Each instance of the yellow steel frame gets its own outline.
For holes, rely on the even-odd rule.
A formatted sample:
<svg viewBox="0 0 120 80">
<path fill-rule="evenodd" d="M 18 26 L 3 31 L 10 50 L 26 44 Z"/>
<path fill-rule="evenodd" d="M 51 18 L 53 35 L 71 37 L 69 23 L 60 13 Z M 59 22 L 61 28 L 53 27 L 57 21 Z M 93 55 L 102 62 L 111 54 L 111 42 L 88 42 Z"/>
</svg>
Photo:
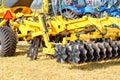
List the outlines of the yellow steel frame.
<svg viewBox="0 0 120 80">
<path fill-rule="evenodd" d="M 54 35 L 54 36 L 60 33 L 65 31 L 71 34 L 71 36 L 69 37 L 65 37 L 63 38 L 63 42 L 61 43 L 57 43 L 60 44 L 67 44 L 69 40 L 70 41 L 74 41 L 78 39 L 78 37 L 76 35 L 77 32 L 81 32 L 85 30 L 85 26 L 94 26 L 99 30 L 97 30 L 94 32 L 93 32 L 86 34 L 81 34 L 79 37 L 80 40 L 87 40 L 92 39 L 101 38 L 103 37 L 100 32 L 105 33 L 107 28 L 107 32 L 108 33 L 104 34 L 104 38 L 109 38 L 114 39 L 118 37 L 120 37 L 120 29 L 118 28 L 114 28 L 113 29 L 112 24 L 118 24 L 116 25 L 120 26 L 120 22 L 119 24 L 120 19 L 118 18 L 108 17 L 100 18 L 98 19 L 84 16 L 83 18 L 74 20 L 66 20 L 61 17 L 62 16 L 50 17 L 53 19 L 46 21 L 46 24 L 49 24 L 48 30 L 47 34 L 44 29 L 44 25 L 41 18 L 44 15 L 39 15 L 38 17 L 38 21 L 34 22 L 35 21 L 30 21 L 26 19 L 25 19 L 20 23 L 19 24 L 15 22 L 11 22 L 12 26 L 16 28 L 20 28 L 19 29 L 21 32 L 21 34 L 18 34 L 18 37 L 26 37 L 26 40 L 34 39 L 33 38 L 38 36 L 42 36 L 45 42 L 45 44 L 47 47 L 48 48 L 43 48 L 43 52 L 46 53 L 52 54 L 54 53 L 54 49 L 53 44 L 52 42 L 49 42 L 49 35 Z M 27 33 L 30 32 L 29 34 Z M 106 26 L 108 27 L 105 27 Z"/>
</svg>

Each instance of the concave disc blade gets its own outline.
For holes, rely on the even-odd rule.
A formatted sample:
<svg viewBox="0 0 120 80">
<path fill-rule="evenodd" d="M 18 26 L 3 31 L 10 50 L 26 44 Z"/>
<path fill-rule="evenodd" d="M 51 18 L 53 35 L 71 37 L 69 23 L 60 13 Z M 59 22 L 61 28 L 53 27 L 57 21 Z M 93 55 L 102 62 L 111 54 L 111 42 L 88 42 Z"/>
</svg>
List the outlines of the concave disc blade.
<svg viewBox="0 0 120 80">
<path fill-rule="evenodd" d="M 73 63 L 74 64 L 79 62 L 80 60 L 80 56 L 79 58 L 80 52 L 78 46 L 79 45 L 71 45 L 67 48 L 69 48 L 68 51 L 68 56 L 69 54 L 68 58 L 68 62 Z"/>
<path fill-rule="evenodd" d="M 100 59 L 99 60 L 105 59 L 106 57 L 106 49 L 103 45 L 103 43 L 97 43 L 97 45 L 100 50 Z"/>
<path fill-rule="evenodd" d="M 71 45 L 67 46 L 67 50 L 70 52 L 72 52 L 73 51 L 73 47 L 74 46 Z M 69 53 L 68 52 L 68 54 L 69 54 Z M 71 54 L 72 53 L 70 53 L 70 54 Z"/>
<path fill-rule="evenodd" d="M 98 61 L 98 60 L 100 57 L 100 50 L 97 46 L 95 42 L 94 44 L 93 42 L 92 47 L 94 50 L 94 54 L 93 52 L 94 57 L 93 61 Z"/>
<path fill-rule="evenodd" d="M 120 41 L 116 41 L 118 48 L 118 57 L 120 57 Z"/>
<path fill-rule="evenodd" d="M 69 62 L 73 64 L 75 64 L 79 62 L 80 60 L 80 58 L 78 57 L 69 57 L 68 59 L 68 63 Z"/>
<path fill-rule="evenodd" d="M 80 62 L 85 62 L 87 59 L 87 51 L 84 47 L 84 45 L 80 45 Z"/>
<path fill-rule="evenodd" d="M 110 41 L 109 43 L 112 48 L 112 58 L 114 58 L 118 56 L 118 48 L 116 43 L 114 42 L 116 41 Z"/>
<path fill-rule="evenodd" d="M 110 59 L 112 56 L 112 48 L 109 44 L 108 42 L 103 42 L 104 46 L 106 49 L 106 59 Z"/>
<path fill-rule="evenodd" d="M 87 51 L 87 62 L 92 61 L 94 58 L 93 54 L 94 52 L 93 48 L 92 48 L 90 43 L 84 43 L 84 46 Z"/>
<path fill-rule="evenodd" d="M 64 63 L 64 59 L 60 56 L 57 57 L 57 62 L 62 63 Z"/>
<path fill-rule="evenodd" d="M 64 63 L 67 57 L 66 48 L 67 47 L 63 47 L 62 45 L 57 45 L 55 48 L 55 52 L 54 56 L 57 58 L 57 62 L 63 63 L 63 61 Z"/>
</svg>

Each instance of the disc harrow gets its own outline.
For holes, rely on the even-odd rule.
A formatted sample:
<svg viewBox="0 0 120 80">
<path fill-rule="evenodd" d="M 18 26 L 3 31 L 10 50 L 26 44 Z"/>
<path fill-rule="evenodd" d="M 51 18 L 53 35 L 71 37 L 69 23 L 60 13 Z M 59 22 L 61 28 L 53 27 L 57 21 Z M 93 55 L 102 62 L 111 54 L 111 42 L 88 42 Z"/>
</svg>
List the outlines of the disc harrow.
<svg viewBox="0 0 120 80">
<path fill-rule="evenodd" d="M 91 62 L 104 60 L 117 58 L 120 57 L 120 41 L 110 41 L 96 42 L 92 41 L 88 42 L 84 41 L 83 43 L 77 42 L 75 42 L 71 44 L 66 44 L 66 46 L 60 45 L 61 46 L 60 47 L 58 47 L 59 45 L 56 45 L 55 50 L 55 54 L 60 54 L 55 56 L 57 58 L 57 62 L 64 63 L 62 62 L 74 63 L 72 64 L 87 62 Z M 59 48 L 61 47 L 61 49 L 59 49 Z"/>
<path fill-rule="evenodd" d="M 57 58 L 57 62 L 61 63 L 65 63 L 65 62 L 74 64 L 79 63 L 92 62 L 110 59 L 119 58 L 120 56 L 120 22 L 120 18 L 111 17 L 107 15 L 103 17 L 99 18 L 97 16 L 99 15 L 95 14 L 94 16 L 94 11 L 93 9 L 91 13 L 85 11 L 82 13 L 78 11 L 74 11 L 75 9 L 70 10 L 70 8 L 64 10 L 63 6 L 59 6 L 62 4 L 61 0 L 58 0 L 59 4 L 55 5 L 54 4 L 53 0 L 43 0 L 42 3 L 41 8 L 35 12 L 31 10 L 27 4 L 31 4 L 32 0 L 27 0 L 25 4 L 24 5 L 20 4 L 19 6 L 16 4 L 10 7 L 11 8 L 6 8 L 4 5 L 4 1 L 6 2 L 5 0 L 1 0 L 1 5 L 0 22 L 0 56 L 12 56 L 15 51 L 17 42 L 21 39 L 31 43 L 31 45 L 28 51 L 28 53 L 27 57 L 31 59 L 32 60 L 36 60 L 38 55 L 39 47 L 43 48 L 42 49 L 42 53 L 53 55 Z M 18 4 L 21 0 L 18 0 Z M 9 2 L 11 0 L 8 0 L 8 4 Z M 6 18 L 6 15 L 10 15 L 8 16 Z M 22 0 L 23 1 L 21 3 L 25 2 Z M 88 8 L 90 8 L 89 5 Z"/>
</svg>

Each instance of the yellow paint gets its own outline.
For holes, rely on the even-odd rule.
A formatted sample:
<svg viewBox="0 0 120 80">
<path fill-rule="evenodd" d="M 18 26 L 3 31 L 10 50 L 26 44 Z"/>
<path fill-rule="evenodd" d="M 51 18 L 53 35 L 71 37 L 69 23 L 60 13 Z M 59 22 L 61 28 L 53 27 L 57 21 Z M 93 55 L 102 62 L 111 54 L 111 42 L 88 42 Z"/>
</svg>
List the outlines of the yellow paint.
<svg viewBox="0 0 120 80">
<path fill-rule="evenodd" d="M 79 39 L 80 40 L 85 40 L 101 38 L 104 36 L 104 38 L 109 38 L 114 39 L 118 37 L 120 37 L 120 29 L 118 28 L 113 28 L 112 24 L 115 24 L 119 26 L 120 28 L 120 18 L 116 18 L 107 16 L 103 18 L 93 18 L 85 16 L 81 17 L 83 18 L 77 19 L 67 20 L 65 19 L 61 16 L 60 15 L 56 16 L 49 16 L 51 15 L 45 16 L 47 15 L 44 15 L 48 13 L 48 0 L 43 0 L 43 10 L 45 14 L 38 14 L 36 12 L 36 16 L 33 15 L 35 14 L 30 12 L 31 10 L 25 7 L 21 7 L 25 10 L 23 11 L 18 13 L 14 13 L 17 8 L 19 8 L 19 6 L 8 10 L 12 10 L 13 18 L 14 16 L 13 20 L 10 20 L 10 25 L 11 23 L 13 31 L 18 37 L 19 38 L 25 38 L 27 40 L 31 40 L 38 36 L 41 36 L 43 41 L 45 42 L 46 48 L 43 48 L 43 52 L 49 54 L 54 54 L 54 44 L 66 44 L 70 41 L 74 41 Z M 55 36 L 62 33 L 68 35 L 66 34 L 70 34 L 69 38 L 68 36 L 63 37 L 63 41 L 60 43 L 58 43 L 50 42 L 49 37 L 50 39 L 50 35 Z M 2 9 L 0 9 L 0 17 L 2 17 L 6 10 L 6 8 L 4 8 L 4 0 L 2 0 Z M 45 32 L 45 28 L 44 24 L 42 20 L 42 17 L 45 17 L 45 21 L 47 26 L 48 32 Z M 94 28 L 97 29 L 93 32 L 85 33 L 85 31 L 89 31 Z M 4 20 L 0 23 L 0 26 L 4 25 L 4 24 L 8 21 Z M 21 33 L 18 33 L 18 31 L 19 29 Z M 24 18 L 20 18 L 23 16 L 24 16 Z M 28 11 L 27 13 L 25 12 Z M 81 35 L 76 35 L 79 34 Z"/>
</svg>

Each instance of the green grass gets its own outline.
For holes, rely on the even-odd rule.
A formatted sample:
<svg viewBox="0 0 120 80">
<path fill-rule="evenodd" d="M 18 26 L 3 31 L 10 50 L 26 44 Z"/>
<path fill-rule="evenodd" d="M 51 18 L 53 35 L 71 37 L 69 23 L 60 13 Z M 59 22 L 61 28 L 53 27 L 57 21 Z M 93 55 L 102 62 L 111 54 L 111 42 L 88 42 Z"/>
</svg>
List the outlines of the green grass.
<svg viewBox="0 0 120 80">
<path fill-rule="evenodd" d="M 1 65 L 0 66 L 0 80 L 120 80 L 120 59 L 109 60 L 105 61 L 90 63 L 78 64 L 74 65 L 65 63 L 66 64 L 62 64 L 55 62 L 57 61 L 49 56 L 45 55 L 40 52 L 39 53 L 38 59 L 35 61 L 30 61 L 27 57 L 26 59 L 26 54 L 29 47 L 27 46 L 30 46 L 26 43 L 24 42 L 20 42 L 19 41 L 18 46 L 16 53 L 16 56 L 12 57 L 10 57 L 0 58 Z"/>
</svg>

